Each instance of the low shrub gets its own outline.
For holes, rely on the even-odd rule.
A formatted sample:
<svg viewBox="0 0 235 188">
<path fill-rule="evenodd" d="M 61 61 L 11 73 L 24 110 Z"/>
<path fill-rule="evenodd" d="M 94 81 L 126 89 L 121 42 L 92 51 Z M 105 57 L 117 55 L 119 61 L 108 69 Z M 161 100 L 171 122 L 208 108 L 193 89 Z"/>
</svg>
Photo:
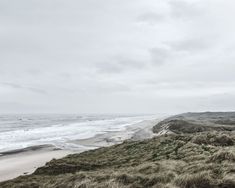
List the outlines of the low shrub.
<svg viewBox="0 0 235 188">
<path fill-rule="evenodd" d="M 235 162 L 235 154 L 231 151 L 219 151 L 217 152 L 210 157 L 208 162 L 215 162 L 220 163 L 226 161 Z"/>
<path fill-rule="evenodd" d="M 175 183 L 175 184 L 181 188 L 214 188 L 215 183 L 213 179 L 210 177 L 208 173 L 199 173 L 195 174 L 187 175 L 182 175 L 176 178 Z"/>
</svg>

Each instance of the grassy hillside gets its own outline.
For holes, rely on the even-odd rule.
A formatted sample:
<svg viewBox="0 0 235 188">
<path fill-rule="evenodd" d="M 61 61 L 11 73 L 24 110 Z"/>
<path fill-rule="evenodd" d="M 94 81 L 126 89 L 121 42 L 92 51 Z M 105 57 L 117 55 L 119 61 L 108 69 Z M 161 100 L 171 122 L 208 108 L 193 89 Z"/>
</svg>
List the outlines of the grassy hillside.
<svg viewBox="0 0 235 188">
<path fill-rule="evenodd" d="M 210 131 L 235 131 L 235 112 L 208 112 L 204 113 L 188 113 L 182 114 L 168 118 L 154 126 L 153 128 L 153 132 L 158 133 L 162 131 L 162 129 L 166 128 L 171 132 L 178 134 L 185 133 L 190 133 Z"/>
<path fill-rule="evenodd" d="M 13 187 L 32 188 L 43 187 L 48 188 L 52 187 L 63 188 L 110 187 L 117 188 L 122 187 L 135 188 L 144 187 L 169 188 L 235 188 L 235 135 L 232 129 L 216 128 L 219 127 L 233 127 L 233 124 L 228 123 L 232 118 L 222 119 L 224 124 L 215 123 L 218 119 L 208 120 L 196 120 L 200 115 L 193 119 L 178 116 L 165 120 L 154 127 L 153 129 L 156 133 L 165 124 L 171 122 L 177 122 L 168 127 L 174 134 L 164 135 L 143 141 L 127 141 L 122 144 L 117 145 L 85 152 L 80 154 L 74 154 L 58 160 L 53 160 L 49 162 L 43 167 L 36 170 L 34 174 L 26 176 L 22 176 L 10 181 L 0 183 L 0 187 L 6 188 Z M 201 125 L 203 127 L 198 129 Z"/>
</svg>

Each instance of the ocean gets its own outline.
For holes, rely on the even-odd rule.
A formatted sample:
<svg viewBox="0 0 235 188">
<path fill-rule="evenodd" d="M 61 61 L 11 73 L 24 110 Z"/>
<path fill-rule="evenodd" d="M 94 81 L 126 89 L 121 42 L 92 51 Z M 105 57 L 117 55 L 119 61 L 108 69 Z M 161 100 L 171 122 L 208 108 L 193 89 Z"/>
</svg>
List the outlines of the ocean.
<svg viewBox="0 0 235 188">
<path fill-rule="evenodd" d="M 8 151 L 21 149 L 33 146 L 42 145 L 53 145 L 58 148 L 70 150 L 74 150 L 78 149 L 82 146 L 71 141 L 75 140 L 91 138 L 98 134 L 103 134 L 114 131 L 124 131 L 127 126 L 133 126 L 138 123 L 144 120 L 150 120 L 156 118 L 156 115 L 80 115 L 72 114 L 68 115 L 54 114 L 41 114 L 14 115 L 0 115 L 0 152 L 4 152 Z"/>
</svg>

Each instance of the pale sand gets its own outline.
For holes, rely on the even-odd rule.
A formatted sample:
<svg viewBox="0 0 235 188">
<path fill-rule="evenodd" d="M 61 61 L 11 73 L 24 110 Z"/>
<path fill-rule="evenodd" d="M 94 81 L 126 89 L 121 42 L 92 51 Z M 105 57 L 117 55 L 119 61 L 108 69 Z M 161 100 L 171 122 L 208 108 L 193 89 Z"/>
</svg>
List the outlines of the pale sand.
<svg viewBox="0 0 235 188">
<path fill-rule="evenodd" d="M 55 150 L 55 148 L 51 146 L 38 146 L 22 150 L 10 152 L 11 153 L 6 153 L 2 156 L 0 156 L 0 181 L 4 181 L 7 180 L 12 179 L 20 175 L 25 175 L 34 172 L 36 168 L 43 166 L 47 162 L 54 158 L 61 158 L 65 156 L 74 152 L 70 151 L 60 150 Z M 154 136 L 152 129 L 153 126 L 161 120 L 159 119 L 156 120 L 149 120 L 143 121 L 137 124 L 126 127 L 126 130 L 122 131 L 114 131 L 94 136 L 94 137 L 87 139 L 72 141 L 75 143 L 85 146 L 83 150 L 79 151 L 76 151 L 76 154 L 86 150 L 91 149 L 108 146 L 121 143 L 125 140 L 129 139 L 132 140 L 141 140 L 150 138 Z"/>
<path fill-rule="evenodd" d="M 53 150 L 50 148 L 45 148 L 35 151 L 28 151 L 20 153 L 13 154 L 2 156 L 0 158 L 0 181 L 3 181 L 11 179 L 16 177 L 20 175 L 29 174 L 33 172 L 37 168 L 44 165 L 47 162 L 54 158 L 61 158 L 71 153 L 70 151 L 60 150 Z"/>
</svg>

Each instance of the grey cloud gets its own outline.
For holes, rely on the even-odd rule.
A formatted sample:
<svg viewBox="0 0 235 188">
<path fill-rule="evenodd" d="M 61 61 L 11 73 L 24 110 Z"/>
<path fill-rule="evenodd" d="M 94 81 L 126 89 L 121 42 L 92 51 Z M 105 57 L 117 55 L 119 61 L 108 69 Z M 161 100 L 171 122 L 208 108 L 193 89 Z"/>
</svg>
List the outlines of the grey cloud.
<svg viewBox="0 0 235 188">
<path fill-rule="evenodd" d="M 193 19 L 192 18 L 200 16 L 203 12 L 203 9 L 198 2 L 192 2 L 184 0 L 170 0 L 169 3 L 171 10 L 170 14 L 172 18 Z"/>
<path fill-rule="evenodd" d="M 194 53 L 198 53 L 202 51 L 210 48 L 214 43 L 213 43 L 208 39 L 198 38 L 194 38 L 192 39 L 186 39 L 175 41 L 168 42 L 164 42 L 162 43 L 166 46 L 162 47 L 155 47 L 150 49 L 149 52 L 152 59 L 152 63 L 156 64 L 157 65 L 162 65 L 169 61 L 171 58 L 175 57 L 179 58 L 181 56 L 186 56 L 187 54 L 183 53 L 186 52 L 191 53 L 189 54 L 188 55 L 193 55 Z"/>
<path fill-rule="evenodd" d="M 157 22 L 164 21 L 165 17 L 165 16 L 159 13 L 153 12 L 148 12 L 144 14 L 143 14 L 139 16 L 138 15 L 137 22 L 143 23 L 154 24 Z"/>
<path fill-rule="evenodd" d="M 146 66 L 147 63 L 140 60 L 136 60 L 136 59 L 119 55 L 112 58 L 110 58 L 110 60 L 104 62 L 98 63 L 96 69 L 97 67 L 98 72 L 107 73 L 119 73 L 132 70 L 137 70 L 142 68 Z"/>
<path fill-rule="evenodd" d="M 30 69 L 25 72 L 27 73 L 35 76 L 36 75 L 44 74 L 43 73 L 41 70 L 37 69 Z"/>
<path fill-rule="evenodd" d="M 99 71 L 97 72 L 104 73 L 120 73 L 126 69 L 121 65 L 119 63 L 107 62 L 101 62 L 103 63 L 99 63 L 96 68 Z"/>
<path fill-rule="evenodd" d="M 151 58 L 153 63 L 157 65 L 161 65 L 165 63 L 170 58 L 171 54 L 172 53 L 170 49 L 163 47 L 156 47 L 154 48 L 153 48 L 149 50 Z"/>
<path fill-rule="evenodd" d="M 101 93 L 122 93 L 131 91 L 131 87 L 128 85 L 124 83 L 119 83 L 111 82 L 113 83 L 107 82 L 101 82 L 100 86 L 97 86 L 97 85 L 92 88 L 93 91 L 94 89 L 94 92 Z"/>
<path fill-rule="evenodd" d="M 189 1 L 183 0 L 172 0 L 167 3 L 169 7 L 170 10 L 168 12 L 160 13 L 152 11 L 144 13 L 137 17 L 137 21 L 141 23 L 147 23 L 151 25 L 158 24 L 159 22 L 168 21 L 171 19 L 176 19 L 191 20 L 194 18 L 196 18 L 202 16 L 204 12 L 204 8 L 200 3 L 196 2 Z"/>
<path fill-rule="evenodd" d="M 15 89 L 19 89 L 28 90 L 32 92 L 42 94 L 46 94 L 47 92 L 45 90 L 33 87 L 27 86 L 22 85 L 14 83 L 2 82 L 0 82 L 0 84 L 10 87 Z"/>
<path fill-rule="evenodd" d="M 208 48 L 213 44 L 210 40 L 203 38 L 193 38 L 191 39 L 186 39 L 177 41 L 165 42 L 166 46 L 167 45 L 174 50 L 179 51 L 190 51 L 192 52 L 204 50 Z"/>
<path fill-rule="evenodd" d="M 35 42 L 35 40 L 32 36 L 19 33 L 17 35 L 8 33 L 9 38 L 8 36 L 7 38 L 3 35 L 0 36 L 0 41 L 1 41 L 0 45 L 0 49 L 2 52 L 9 53 L 7 52 L 16 53 L 25 53 L 30 54 L 28 53 L 43 52 L 44 50 L 44 49 L 42 45 L 38 44 L 38 42 Z"/>
</svg>

